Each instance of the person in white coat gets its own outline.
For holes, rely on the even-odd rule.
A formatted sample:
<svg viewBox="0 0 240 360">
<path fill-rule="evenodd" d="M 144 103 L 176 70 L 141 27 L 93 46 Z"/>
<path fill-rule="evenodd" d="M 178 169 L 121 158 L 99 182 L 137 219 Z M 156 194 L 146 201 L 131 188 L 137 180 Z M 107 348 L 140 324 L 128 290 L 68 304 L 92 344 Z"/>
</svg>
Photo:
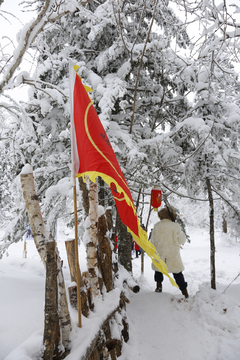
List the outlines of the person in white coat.
<svg viewBox="0 0 240 360">
<path fill-rule="evenodd" d="M 151 239 L 152 244 L 154 245 L 160 257 L 166 264 L 168 268 L 168 272 L 173 274 L 175 280 L 185 298 L 188 298 L 187 284 L 182 273 L 184 266 L 180 254 L 180 246 L 185 243 L 186 239 L 184 234 L 181 230 L 180 224 L 175 223 L 176 218 L 176 214 L 173 207 L 167 206 L 159 211 L 158 214 L 160 221 L 156 223 L 153 229 Z M 156 292 L 162 292 L 162 287 L 163 275 L 152 263 L 152 269 L 155 271 L 154 278 L 156 282 Z"/>
</svg>

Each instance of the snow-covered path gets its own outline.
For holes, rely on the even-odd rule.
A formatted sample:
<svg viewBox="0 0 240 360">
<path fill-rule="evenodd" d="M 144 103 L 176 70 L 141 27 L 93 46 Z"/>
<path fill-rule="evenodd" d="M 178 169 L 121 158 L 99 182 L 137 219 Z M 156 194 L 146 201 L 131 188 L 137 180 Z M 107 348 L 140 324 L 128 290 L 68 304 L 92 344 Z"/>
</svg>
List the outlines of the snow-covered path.
<svg viewBox="0 0 240 360">
<path fill-rule="evenodd" d="M 128 296 L 131 302 L 127 306 L 127 313 L 129 325 L 130 339 L 128 343 L 124 345 L 123 352 L 118 360 L 167 360 L 180 359 L 189 360 L 240 360 L 240 277 L 228 288 L 225 294 L 222 293 L 239 272 L 239 263 L 240 243 L 223 243 L 218 233 L 216 239 L 216 251 L 217 291 L 210 290 L 209 249 L 209 239 L 206 231 L 191 231 L 191 244 L 185 244 L 182 252 L 182 256 L 185 267 L 184 275 L 188 283 L 190 298 L 185 302 L 179 290 L 171 285 L 166 277 L 163 286 L 163 293 L 154 293 L 155 284 L 153 278 L 150 259 L 145 254 L 144 269 L 144 275 L 140 271 L 140 258 L 133 260 L 133 274 L 141 289 L 139 293 L 135 294 L 129 291 Z M 28 255 L 27 259 L 22 259 L 23 242 L 12 245 L 9 251 L 9 257 L 4 256 L 0 263 L 0 360 L 17 360 L 30 359 L 34 360 L 33 355 L 41 345 L 42 337 L 44 310 L 44 294 L 45 272 L 32 241 L 27 244 Z M 77 316 L 72 312 L 74 360 L 78 360 L 77 354 L 80 354 L 82 334 L 86 337 L 86 329 L 90 329 L 90 320 L 84 318 L 83 329 L 76 327 Z M 70 281 L 69 271 L 66 260 L 64 237 L 60 237 L 58 243 L 59 250 L 64 262 L 64 272 L 66 287 Z M 95 327 L 99 323 L 92 317 Z M 86 256 L 82 252 L 79 256 Z"/>
<path fill-rule="evenodd" d="M 130 298 L 131 302 L 128 306 L 128 317 L 130 328 L 130 340 L 127 345 L 126 356 L 122 356 L 120 360 L 127 359 L 156 359 L 156 354 L 158 354 L 157 360 L 176 359 L 183 360 L 187 359 L 196 360 L 238 360 L 240 348 L 240 333 L 239 320 L 233 325 L 235 320 L 233 314 L 240 316 L 238 296 L 240 289 L 240 285 L 233 287 L 234 302 L 232 298 L 221 299 L 221 292 L 210 290 L 208 285 L 204 285 L 196 296 L 190 297 L 186 302 L 181 295 L 173 295 L 169 293 L 164 293 L 160 294 L 142 287 L 141 294 L 131 294 Z M 230 310 L 230 315 L 225 314 Z"/>
<path fill-rule="evenodd" d="M 141 295 L 134 294 L 131 299 L 131 305 L 128 306 L 128 317 L 130 324 L 130 340 L 129 345 L 133 344 L 130 353 L 129 359 L 155 359 L 156 351 L 159 355 L 158 359 L 189 359 L 194 360 L 207 359 L 206 355 L 209 354 L 209 346 L 211 345 L 212 352 L 216 354 L 216 344 L 212 343 L 208 331 L 204 331 L 195 318 L 195 313 L 191 313 L 191 300 L 187 302 L 183 301 L 179 303 L 168 293 L 164 293 L 160 294 L 151 292 L 148 290 L 142 290 Z M 142 304 L 146 305 L 143 308 Z M 194 332 L 194 338 L 192 335 Z"/>
<path fill-rule="evenodd" d="M 204 231 L 191 233 L 191 243 L 184 246 L 182 256 L 185 267 L 184 275 L 188 283 L 189 299 L 185 300 L 178 289 L 174 288 L 166 277 L 163 283 L 163 293 L 154 293 L 155 285 L 150 259 L 145 256 L 144 276 L 140 272 L 140 259 L 133 259 L 133 272 L 142 288 L 139 294 L 130 293 L 130 303 L 127 309 L 130 328 L 130 340 L 127 346 L 127 356 L 122 356 L 121 359 L 142 359 L 146 360 L 155 359 L 157 354 L 159 360 L 169 359 L 214 360 L 240 360 L 240 346 L 240 277 L 230 286 L 224 295 L 223 292 L 239 271 L 239 260 L 240 245 L 235 246 L 223 243 L 218 233 L 216 243 L 217 291 L 210 289 L 209 241 L 208 234 Z"/>
</svg>

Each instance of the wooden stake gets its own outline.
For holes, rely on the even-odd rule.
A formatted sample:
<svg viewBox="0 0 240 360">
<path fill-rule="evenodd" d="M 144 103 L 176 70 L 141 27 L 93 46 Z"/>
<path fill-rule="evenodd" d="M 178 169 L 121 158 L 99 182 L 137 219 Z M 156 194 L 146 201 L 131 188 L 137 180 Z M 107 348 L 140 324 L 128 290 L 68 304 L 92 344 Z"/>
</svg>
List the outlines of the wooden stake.
<svg viewBox="0 0 240 360">
<path fill-rule="evenodd" d="M 24 240 L 24 247 L 23 254 L 23 258 L 27 258 L 27 249 L 26 240 Z"/>
<path fill-rule="evenodd" d="M 141 249 L 141 274 L 145 273 L 144 272 L 144 251 L 145 250 Z"/>
<path fill-rule="evenodd" d="M 78 312 L 78 327 L 82 327 L 81 316 L 81 307 L 80 288 L 80 269 L 79 265 L 78 246 L 78 231 L 77 212 L 77 207 L 76 188 L 76 178 L 74 178 L 73 194 L 74 200 L 74 208 L 75 228 L 75 250 L 76 262 L 76 266 L 77 286 L 77 292 Z"/>
</svg>

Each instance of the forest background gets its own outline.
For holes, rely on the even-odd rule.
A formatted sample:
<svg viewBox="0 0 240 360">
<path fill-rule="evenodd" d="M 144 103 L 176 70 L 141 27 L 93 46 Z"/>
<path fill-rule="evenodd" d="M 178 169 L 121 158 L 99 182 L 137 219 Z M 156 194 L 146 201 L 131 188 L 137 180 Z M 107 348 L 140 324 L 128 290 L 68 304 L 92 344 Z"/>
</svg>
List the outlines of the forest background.
<svg viewBox="0 0 240 360">
<path fill-rule="evenodd" d="M 18 34 L 15 46 L 10 36 L 1 40 L 0 77 L 0 148 L 0 208 L 0 222 L 4 233 L 0 245 L 2 255 L 12 243 L 21 239 L 29 222 L 21 191 L 19 175 L 25 164 L 30 164 L 33 169 L 36 189 L 45 221 L 54 237 L 57 218 L 64 218 L 69 227 L 73 227 L 73 210 L 71 170 L 70 115 L 68 67 L 70 59 L 79 66 L 79 73 L 84 83 L 93 89 L 91 96 L 94 106 L 107 133 L 132 194 L 140 220 L 148 230 L 150 212 L 149 195 L 154 185 L 161 186 L 165 203 L 180 203 L 174 199 L 185 198 L 198 209 L 203 201 L 209 204 L 209 216 L 210 238 L 214 265 L 214 229 L 222 227 L 236 238 L 239 231 L 239 121 L 240 117 L 238 68 L 240 27 L 239 16 L 240 9 L 236 2 L 194 1 L 80 1 L 49 0 L 22 2 L 22 9 L 32 15 L 32 20 L 24 24 Z M 125 255 L 130 250 L 131 240 L 124 228 L 119 233 L 119 262 L 131 272 L 131 257 Z M 99 177 L 98 184 L 100 205 L 112 208 L 115 228 L 117 216 L 112 197 L 108 189 Z M 81 237 L 85 215 L 82 198 L 78 196 L 78 219 Z M 11 13 L 4 11 L 4 1 L 0 0 L 1 23 L 12 21 Z M 16 94 L 28 88 L 28 100 L 18 102 Z M 214 289 L 215 276 L 212 272 L 211 281 Z M 23 61 L 27 61 L 28 67 L 21 68 Z M 78 192 L 82 190 L 80 181 Z"/>
</svg>

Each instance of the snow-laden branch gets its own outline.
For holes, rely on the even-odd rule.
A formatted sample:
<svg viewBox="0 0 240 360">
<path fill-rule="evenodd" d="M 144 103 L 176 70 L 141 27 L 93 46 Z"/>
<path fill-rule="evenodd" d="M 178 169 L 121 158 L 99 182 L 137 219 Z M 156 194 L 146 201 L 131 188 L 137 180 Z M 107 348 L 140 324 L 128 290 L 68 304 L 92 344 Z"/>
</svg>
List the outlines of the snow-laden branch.
<svg viewBox="0 0 240 360">
<path fill-rule="evenodd" d="M 195 151 L 181 161 L 177 163 L 168 165 L 161 166 L 163 167 L 166 168 L 174 167 L 172 166 L 177 166 L 183 163 L 190 158 L 195 155 L 198 151 L 203 145 L 206 141 L 210 135 L 214 126 L 215 122 L 215 117 L 211 128 L 207 136 L 206 137 L 199 145 L 195 150 Z"/>
<path fill-rule="evenodd" d="M 161 182 L 161 185 L 164 187 L 172 193 L 173 193 L 180 197 L 188 198 L 195 201 L 201 201 L 205 202 L 209 200 L 207 199 L 203 199 L 191 197 L 191 196 L 180 193 L 168 187 L 165 183 Z M 213 200 L 217 200 L 219 199 L 215 199 Z"/>
<path fill-rule="evenodd" d="M 24 55 L 36 38 L 37 35 L 42 31 L 46 24 L 55 22 L 68 13 L 76 8 L 77 4 L 74 0 L 73 3 L 68 9 L 67 3 L 65 7 L 63 4 L 64 3 L 51 0 L 46 0 L 42 9 L 36 19 L 30 22 L 22 29 L 21 36 L 19 43 L 13 54 L 12 59 L 0 84 L 0 93 L 3 91 L 4 87 L 8 85 L 15 71 L 21 63 Z"/>
<path fill-rule="evenodd" d="M 155 17 L 156 10 L 157 8 L 158 0 L 155 0 L 154 4 L 154 8 L 150 26 L 149 28 L 145 42 L 142 53 L 138 69 L 136 81 L 134 94 L 134 98 L 133 109 L 131 119 L 129 134 L 133 133 L 132 132 L 133 122 L 135 113 L 135 109 L 137 92 L 139 78 L 142 65 L 142 63 L 145 52 L 149 38 L 151 32 Z"/>
<path fill-rule="evenodd" d="M 220 191 L 219 191 L 211 184 L 212 189 L 216 194 L 220 196 L 220 199 L 221 197 L 223 201 L 224 200 L 233 210 L 239 219 L 240 219 L 240 214 L 239 210 L 238 210 L 232 205 L 230 201 L 225 198 L 224 195 L 222 195 Z"/>
<path fill-rule="evenodd" d="M 39 89 L 41 91 L 43 91 L 47 93 L 51 98 L 52 96 L 46 90 L 44 91 L 43 88 L 38 88 L 36 85 L 37 83 L 43 85 L 45 85 L 52 88 L 56 90 L 66 99 L 68 99 L 68 96 L 61 91 L 58 87 L 50 83 L 39 80 L 37 80 L 27 79 L 23 78 L 22 83 L 25 84 L 32 85 Z"/>
</svg>

